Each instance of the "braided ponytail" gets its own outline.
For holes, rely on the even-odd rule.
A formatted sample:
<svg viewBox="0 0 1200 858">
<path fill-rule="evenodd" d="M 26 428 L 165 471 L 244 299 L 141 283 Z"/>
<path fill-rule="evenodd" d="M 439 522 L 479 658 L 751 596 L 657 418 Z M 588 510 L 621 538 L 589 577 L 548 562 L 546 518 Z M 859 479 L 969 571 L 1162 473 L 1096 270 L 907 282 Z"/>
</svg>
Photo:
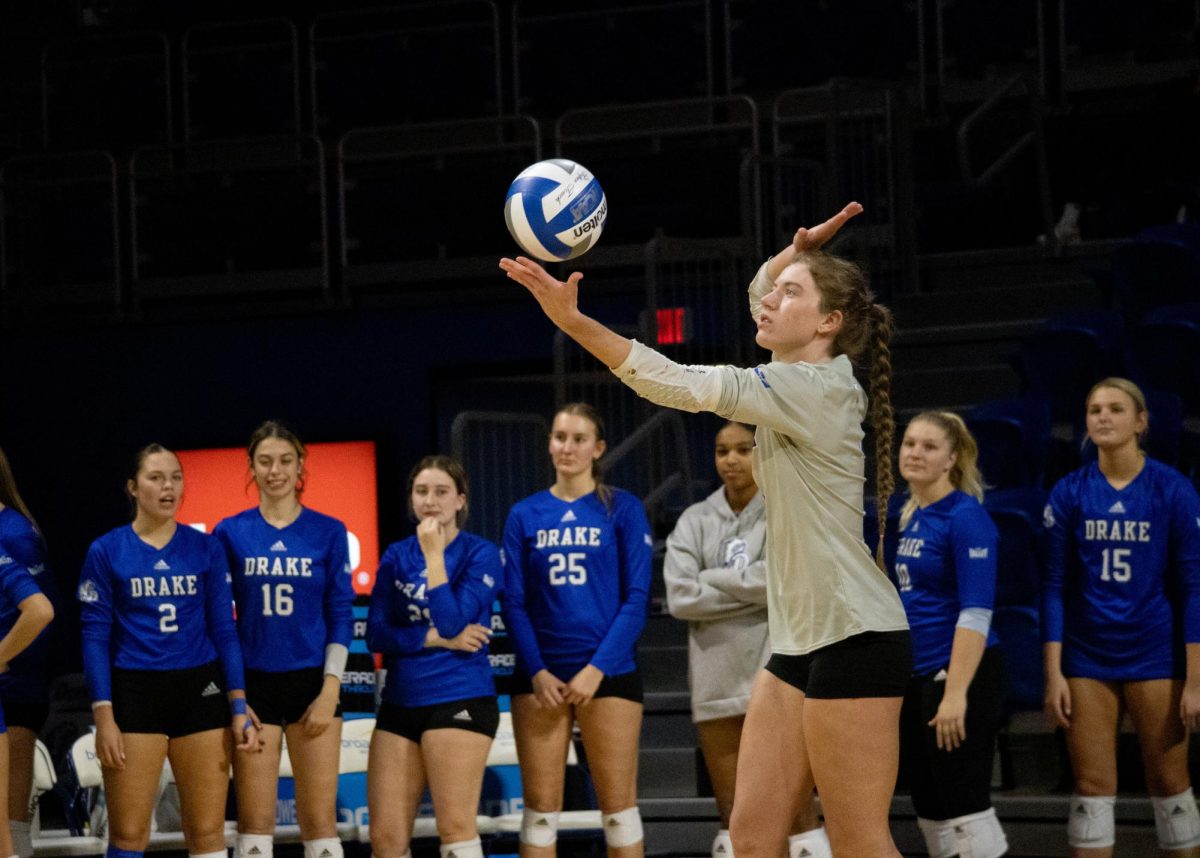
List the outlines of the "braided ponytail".
<svg viewBox="0 0 1200 858">
<path fill-rule="evenodd" d="M 876 443 L 876 491 L 878 510 L 879 542 L 876 553 L 876 563 L 884 572 L 883 537 L 886 525 L 888 503 L 895 487 L 891 458 L 895 426 L 891 395 L 892 370 L 890 344 L 894 328 L 891 312 L 885 307 L 875 303 L 875 295 L 869 287 L 866 275 L 856 263 L 816 251 L 807 251 L 797 255 L 795 261 L 806 265 L 821 293 L 821 312 L 841 311 L 843 319 L 833 343 L 833 356 L 844 354 L 861 370 L 866 372 L 869 380 L 870 415 Z"/>
<path fill-rule="evenodd" d="M 891 381 L 892 369 L 890 343 L 894 330 L 894 324 L 891 312 L 881 304 L 871 304 L 869 308 L 871 323 L 871 360 L 869 370 L 869 392 L 872 425 L 874 430 L 876 461 L 876 493 L 878 540 L 875 556 L 876 563 L 882 571 L 886 572 L 884 556 L 884 540 L 889 502 L 895 486 L 892 464 L 892 450 L 895 428 L 894 412 L 891 400 Z"/>
</svg>

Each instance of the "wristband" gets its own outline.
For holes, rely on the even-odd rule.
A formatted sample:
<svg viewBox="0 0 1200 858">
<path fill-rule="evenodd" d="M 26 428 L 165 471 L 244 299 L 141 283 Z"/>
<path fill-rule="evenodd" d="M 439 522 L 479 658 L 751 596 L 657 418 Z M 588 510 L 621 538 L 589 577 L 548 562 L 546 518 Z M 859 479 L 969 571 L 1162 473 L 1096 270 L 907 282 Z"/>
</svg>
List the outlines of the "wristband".
<svg viewBox="0 0 1200 858">
<path fill-rule="evenodd" d="M 247 713 L 247 702 L 245 697 L 236 697 L 231 700 L 231 711 L 234 716 L 241 715 L 245 716 Z"/>
</svg>

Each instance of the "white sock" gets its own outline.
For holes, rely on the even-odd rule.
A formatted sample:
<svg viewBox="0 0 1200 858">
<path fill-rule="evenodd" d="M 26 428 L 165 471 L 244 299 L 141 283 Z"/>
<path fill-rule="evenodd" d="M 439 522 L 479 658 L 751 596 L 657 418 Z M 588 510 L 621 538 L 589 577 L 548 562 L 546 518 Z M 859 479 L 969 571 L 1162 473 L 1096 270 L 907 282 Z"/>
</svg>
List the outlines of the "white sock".
<svg viewBox="0 0 1200 858">
<path fill-rule="evenodd" d="M 788 858 L 834 858 L 826 831 L 822 826 L 809 831 L 789 836 L 788 841 Z"/>
<path fill-rule="evenodd" d="M 31 823 L 13 820 L 9 821 L 13 850 L 19 858 L 33 858 L 34 852 L 32 838 Z"/>
<path fill-rule="evenodd" d="M 712 858 L 733 858 L 734 854 L 731 838 L 728 829 L 720 829 L 713 841 L 711 848 L 711 854 Z"/>
<path fill-rule="evenodd" d="M 343 858 L 343 848 L 340 839 L 336 838 L 325 838 L 303 841 L 304 858 Z"/>
<path fill-rule="evenodd" d="M 273 835 L 261 834 L 247 834 L 239 833 L 236 838 L 235 853 L 235 858 L 273 858 Z"/>
</svg>

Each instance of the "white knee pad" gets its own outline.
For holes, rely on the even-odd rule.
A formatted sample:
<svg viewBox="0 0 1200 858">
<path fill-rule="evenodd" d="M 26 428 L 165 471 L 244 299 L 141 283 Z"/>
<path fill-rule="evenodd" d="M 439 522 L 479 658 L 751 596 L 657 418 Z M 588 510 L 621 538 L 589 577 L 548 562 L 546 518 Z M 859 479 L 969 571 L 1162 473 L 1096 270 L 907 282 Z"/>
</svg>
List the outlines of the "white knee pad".
<svg viewBox="0 0 1200 858">
<path fill-rule="evenodd" d="M 602 815 L 602 822 L 605 839 L 608 846 L 616 848 L 633 845 L 643 840 L 643 831 L 639 808 L 634 806 L 615 813 Z"/>
<path fill-rule="evenodd" d="M 255 834 L 246 834 L 238 833 L 236 840 L 235 854 L 236 858 L 273 858 L 273 835 Z"/>
<path fill-rule="evenodd" d="M 1165 851 L 1177 850 L 1194 847 L 1200 844 L 1200 818 L 1192 788 L 1174 796 L 1166 797 L 1152 797 L 1159 848 Z"/>
<path fill-rule="evenodd" d="M 987 810 L 959 817 L 949 820 L 954 834 L 959 858 L 999 858 L 1008 851 L 1007 839 L 998 819 L 994 807 Z"/>
<path fill-rule="evenodd" d="M 711 858 L 733 858 L 734 854 L 730 834 L 727 829 L 721 829 L 714 839 L 711 848 Z"/>
<path fill-rule="evenodd" d="M 1068 826 L 1068 842 L 1072 848 L 1102 848 L 1114 845 L 1115 839 L 1115 829 L 1114 808 L 1116 796 L 1099 797 L 1074 795 L 1071 799 Z"/>
<path fill-rule="evenodd" d="M 789 836 L 788 841 L 788 858 L 834 858 L 826 831 L 822 826 L 809 831 Z"/>
<path fill-rule="evenodd" d="M 10 820 L 9 825 L 14 853 L 20 858 L 33 858 L 34 850 L 32 838 L 31 823 L 14 820 Z"/>
<path fill-rule="evenodd" d="M 933 820 L 917 817 L 917 823 L 926 844 L 927 852 L 930 858 L 955 858 L 958 849 L 952 823 L 948 821 Z"/>
<path fill-rule="evenodd" d="M 480 837 L 470 840 L 440 845 L 440 858 L 483 858 L 483 854 Z"/>
<path fill-rule="evenodd" d="M 340 838 L 325 838 L 303 841 L 304 858 L 343 858 L 344 854 L 343 848 Z"/>
<path fill-rule="evenodd" d="M 558 812 L 544 812 L 536 811 L 526 807 L 523 812 L 521 827 L 519 838 L 521 842 L 537 847 L 547 847 L 555 844 L 557 839 Z"/>
</svg>

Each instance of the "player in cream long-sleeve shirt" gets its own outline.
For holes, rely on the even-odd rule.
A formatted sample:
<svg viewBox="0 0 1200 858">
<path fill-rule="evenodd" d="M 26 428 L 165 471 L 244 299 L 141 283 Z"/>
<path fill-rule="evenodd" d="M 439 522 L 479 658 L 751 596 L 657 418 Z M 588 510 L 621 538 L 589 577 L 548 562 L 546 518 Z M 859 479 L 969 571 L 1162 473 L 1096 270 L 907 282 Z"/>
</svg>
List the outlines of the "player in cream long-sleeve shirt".
<svg viewBox="0 0 1200 858">
<path fill-rule="evenodd" d="M 898 719 L 901 699 L 911 668 L 911 649 L 902 604 L 881 570 L 874 568 L 860 536 L 863 486 L 862 421 L 867 411 L 866 395 L 854 377 L 851 358 L 869 365 L 878 448 L 888 464 L 893 428 L 889 396 L 891 316 L 875 299 L 858 267 L 816 250 L 862 208 L 855 203 L 813 230 L 798 229 L 792 244 L 766 263 L 749 290 L 759 345 L 772 352 L 772 362 L 749 369 L 680 366 L 588 317 L 578 307 L 578 271 L 562 283 L 526 258 L 501 260 L 501 269 L 531 292 L 549 319 L 644 397 L 681 410 L 707 410 L 756 425 L 755 472 L 766 499 L 768 520 L 768 598 L 773 656 L 755 681 L 740 753 L 732 832 L 735 853 L 742 858 L 780 855 L 802 781 L 811 775 L 816 781 L 834 854 L 898 857 L 888 826 L 888 812 L 898 764 Z M 884 504 L 891 489 L 891 471 L 881 467 L 877 475 Z"/>
</svg>

